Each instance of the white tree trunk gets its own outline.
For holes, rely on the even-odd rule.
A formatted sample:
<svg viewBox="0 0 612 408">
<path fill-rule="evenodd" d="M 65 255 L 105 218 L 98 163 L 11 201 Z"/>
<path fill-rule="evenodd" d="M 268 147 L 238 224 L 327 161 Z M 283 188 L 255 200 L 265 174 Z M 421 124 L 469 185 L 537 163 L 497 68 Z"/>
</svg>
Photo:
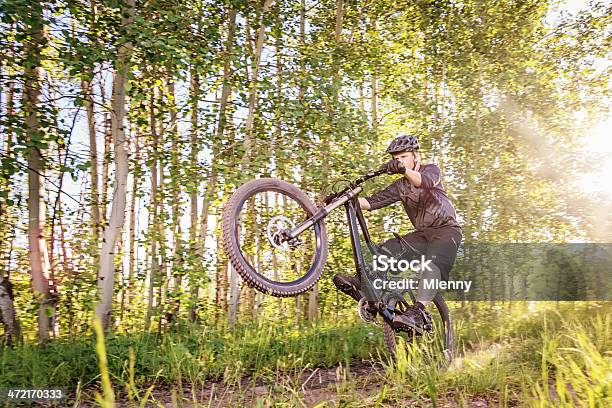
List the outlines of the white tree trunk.
<svg viewBox="0 0 612 408">
<path fill-rule="evenodd" d="M 0 320 L 5 328 L 5 342 L 10 343 L 14 340 L 18 340 L 20 337 L 20 326 L 16 316 L 13 301 L 14 299 L 11 284 L 8 277 L 2 277 L 0 280 Z"/>
<path fill-rule="evenodd" d="M 29 216 L 28 231 L 29 257 L 34 295 L 41 305 L 38 312 L 39 340 L 44 343 L 48 338 L 51 325 L 50 316 L 54 315 L 54 306 L 50 294 L 49 272 L 50 268 L 46 241 L 44 233 L 45 219 L 45 207 L 42 201 L 44 182 L 41 151 L 35 143 L 27 149 L 28 175 L 28 212 Z M 32 9 L 32 39 L 26 43 L 26 54 L 33 60 L 34 64 L 27 64 L 24 72 L 25 80 L 25 86 L 23 100 L 23 109 L 27 114 L 25 121 L 28 137 L 32 140 L 39 136 L 40 129 L 37 110 L 39 102 L 40 92 L 39 84 L 40 76 L 40 52 L 39 45 L 42 41 L 43 24 L 41 18 L 42 7 L 40 2 L 34 2 Z"/>
<path fill-rule="evenodd" d="M 264 16 L 270 7 L 273 0 L 265 0 L 261 11 L 260 22 L 257 37 L 256 48 L 254 58 L 248 106 L 248 114 L 245 126 L 246 132 L 244 144 L 245 144 L 245 155 L 243 163 L 247 163 L 250 158 L 252 139 L 252 130 L 254 122 L 254 112 L 257 99 L 257 86 L 258 74 L 262 50 L 265 37 L 265 31 Z"/>
<path fill-rule="evenodd" d="M 125 216 L 128 172 L 129 168 L 126 138 L 126 133 L 124 127 L 127 74 L 129 67 L 128 61 L 132 47 L 131 42 L 127 42 L 119 48 L 117 64 L 114 76 L 112 104 L 112 133 L 115 155 L 114 159 L 115 167 L 115 182 L 109 222 L 104 231 L 103 242 L 100 259 L 100 270 L 98 278 L 98 288 L 100 300 L 96 308 L 96 315 L 101 321 L 105 332 L 109 327 L 114 291 L 115 266 L 114 264 L 116 243 L 125 222 Z M 127 0 L 127 9 L 122 11 L 122 25 L 128 27 L 132 23 L 134 12 L 134 6 L 135 0 Z"/>
<path fill-rule="evenodd" d="M 251 84 L 249 93 L 248 114 L 245 127 L 246 125 L 244 144 L 245 153 L 241 165 L 241 173 L 244 174 L 247 169 L 252 153 L 252 131 L 254 122 L 255 108 L 257 97 L 257 87 L 258 73 L 262 50 L 265 37 L 265 31 L 264 16 L 270 7 L 273 0 L 265 0 L 261 12 L 259 27 L 258 32 L 251 79 Z M 234 272 L 232 267 L 232 274 L 230 274 L 230 312 L 229 321 L 231 326 L 235 320 L 235 313 L 239 298 L 239 282 L 237 273 Z M 235 292 L 237 296 L 232 296 Z"/>
<path fill-rule="evenodd" d="M 99 234 L 101 226 L 101 221 L 99 204 L 98 175 L 98 160 L 96 134 L 96 127 L 93 94 L 93 88 L 90 81 L 82 81 L 81 85 L 87 116 L 89 136 L 89 154 L 91 165 L 90 169 L 91 185 L 91 212 L 93 227 L 93 231 L 97 243 Z"/>
<path fill-rule="evenodd" d="M 210 205 L 216 192 L 217 184 L 217 174 L 214 165 L 218 158 L 218 145 L 224 136 L 226 124 L 228 122 L 226 112 L 227 106 L 231 93 L 231 86 L 230 82 L 232 68 L 231 59 L 233 48 L 234 34 L 236 26 L 236 19 L 237 11 L 230 6 L 228 10 L 228 35 L 226 41 L 223 74 L 223 82 L 221 96 L 219 103 L 219 117 L 212 149 L 213 155 L 211 162 L 210 176 L 205 190 L 200 220 L 200 227 L 198 248 L 198 252 L 201 258 L 204 258 L 204 253 L 208 228 L 208 220 L 210 209 Z M 196 305 L 199 294 L 199 287 L 192 288 L 191 297 L 192 308 L 189 313 L 189 319 L 194 322 L 197 317 L 197 307 Z M 223 280 L 219 274 L 216 278 L 216 299 L 220 301 L 222 294 L 226 290 L 220 286 L 226 284 L 226 280 Z"/>
<path fill-rule="evenodd" d="M 150 106 L 150 118 L 151 132 L 153 140 L 152 155 L 153 161 L 151 167 L 151 190 L 150 197 L 151 203 L 149 229 L 151 245 L 150 250 L 150 267 L 148 273 L 147 305 L 144 326 L 145 331 L 149 331 L 151 323 L 154 299 L 154 284 L 158 273 L 159 265 L 157 250 L 157 243 L 159 239 L 159 227 L 158 216 L 159 212 L 158 183 L 158 155 L 159 143 L 157 131 L 157 126 L 154 108 L 155 104 L 155 88 L 151 89 Z"/>
<path fill-rule="evenodd" d="M 229 261 L 227 263 L 229 271 L 230 281 L 230 301 L 228 313 L 228 321 L 229 327 L 233 327 L 237 319 L 237 313 L 238 299 L 240 294 L 239 289 L 239 277 L 237 273 Z"/>
<path fill-rule="evenodd" d="M 308 314 L 308 319 L 311 323 L 312 322 L 316 321 L 318 313 L 317 306 L 318 306 L 318 302 L 317 298 L 318 294 L 318 283 L 316 283 L 310 291 L 309 293 Z"/>
</svg>

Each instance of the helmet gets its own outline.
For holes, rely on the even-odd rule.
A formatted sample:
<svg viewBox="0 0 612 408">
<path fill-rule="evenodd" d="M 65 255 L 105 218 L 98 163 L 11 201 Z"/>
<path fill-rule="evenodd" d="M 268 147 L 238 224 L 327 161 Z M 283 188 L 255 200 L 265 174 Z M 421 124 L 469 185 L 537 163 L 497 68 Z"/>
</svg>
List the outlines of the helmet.
<svg viewBox="0 0 612 408">
<path fill-rule="evenodd" d="M 406 134 L 402 134 L 391 142 L 389 146 L 386 151 L 387 153 L 392 154 L 401 152 L 406 151 L 415 151 L 419 150 L 419 144 L 418 140 L 416 136 Z"/>
</svg>

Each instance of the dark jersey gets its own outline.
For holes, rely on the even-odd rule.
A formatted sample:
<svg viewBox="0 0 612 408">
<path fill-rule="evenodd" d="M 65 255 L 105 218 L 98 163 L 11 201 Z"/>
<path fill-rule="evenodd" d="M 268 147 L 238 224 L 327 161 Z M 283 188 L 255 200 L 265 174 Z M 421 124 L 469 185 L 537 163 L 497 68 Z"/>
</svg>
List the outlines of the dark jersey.
<svg viewBox="0 0 612 408">
<path fill-rule="evenodd" d="M 414 187 L 407 178 L 401 177 L 383 190 L 367 198 L 372 211 L 384 207 L 401 200 L 405 210 L 415 228 L 419 231 L 431 228 L 450 227 L 461 229 L 456 219 L 456 213 L 446 193 L 441 180 L 441 172 L 438 166 L 434 164 L 429 164 L 420 166 L 421 180 L 421 188 Z"/>
</svg>

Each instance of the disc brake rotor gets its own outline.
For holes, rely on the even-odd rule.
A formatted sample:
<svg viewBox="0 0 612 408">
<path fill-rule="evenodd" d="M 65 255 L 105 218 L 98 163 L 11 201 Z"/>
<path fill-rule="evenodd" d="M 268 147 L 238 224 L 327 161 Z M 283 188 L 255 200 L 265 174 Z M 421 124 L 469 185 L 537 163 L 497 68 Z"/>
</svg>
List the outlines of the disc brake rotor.
<svg viewBox="0 0 612 408">
<path fill-rule="evenodd" d="M 282 215 L 278 215 L 270 219 L 267 226 L 267 236 L 270 243 L 273 247 L 283 251 L 289 251 L 292 249 L 286 241 L 283 241 L 283 231 L 290 230 L 295 228 L 295 224 L 287 217 Z"/>
</svg>

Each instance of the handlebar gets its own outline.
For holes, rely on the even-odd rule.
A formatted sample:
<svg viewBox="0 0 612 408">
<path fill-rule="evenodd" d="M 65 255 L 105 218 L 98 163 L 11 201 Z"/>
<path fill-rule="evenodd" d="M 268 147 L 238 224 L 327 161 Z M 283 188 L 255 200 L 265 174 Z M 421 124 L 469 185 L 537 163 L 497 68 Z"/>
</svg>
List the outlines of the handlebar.
<svg viewBox="0 0 612 408">
<path fill-rule="evenodd" d="M 362 184 L 366 181 L 386 173 L 386 171 L 382 168 L 376 171 L 371 172 L 360 177 L 352 182 L 350 182 L 348 186 L 342 190 L 337 192 L 334 192 L 325 197 L 323 201 L 326 205 L 327 204 L 336 198 Z"/>
<path fill-rule="evenodd" d="M 296 240 L 299 235 L 329 214 L 329 212 L 342 205 L 355 196 L 360 190 L 359 185 L 370 179 L 385 173 L 385 170 L 379 168 L 379 170 L 369 173 L 360 177 L 349 184 L 350 185 L 341 191 L 330 194 L 323 200 L 324 206 L 318 209 L 318 211 L 305 221 L 291 230 L 283 230 L 281 241 L 278 243 L 288 242 L 290 246 L 295 244 Z M 352 190 L 359 189 L 357 192 Z"/>
<path fill-rule="evenodd" d="M 364 175 L 353 182 L 353 187 L 359 185 L 372 178 L 374 178 L 387 172 L 386 171 L 386 170 L 382 168 L 378 170 Z"/>
</svg>

